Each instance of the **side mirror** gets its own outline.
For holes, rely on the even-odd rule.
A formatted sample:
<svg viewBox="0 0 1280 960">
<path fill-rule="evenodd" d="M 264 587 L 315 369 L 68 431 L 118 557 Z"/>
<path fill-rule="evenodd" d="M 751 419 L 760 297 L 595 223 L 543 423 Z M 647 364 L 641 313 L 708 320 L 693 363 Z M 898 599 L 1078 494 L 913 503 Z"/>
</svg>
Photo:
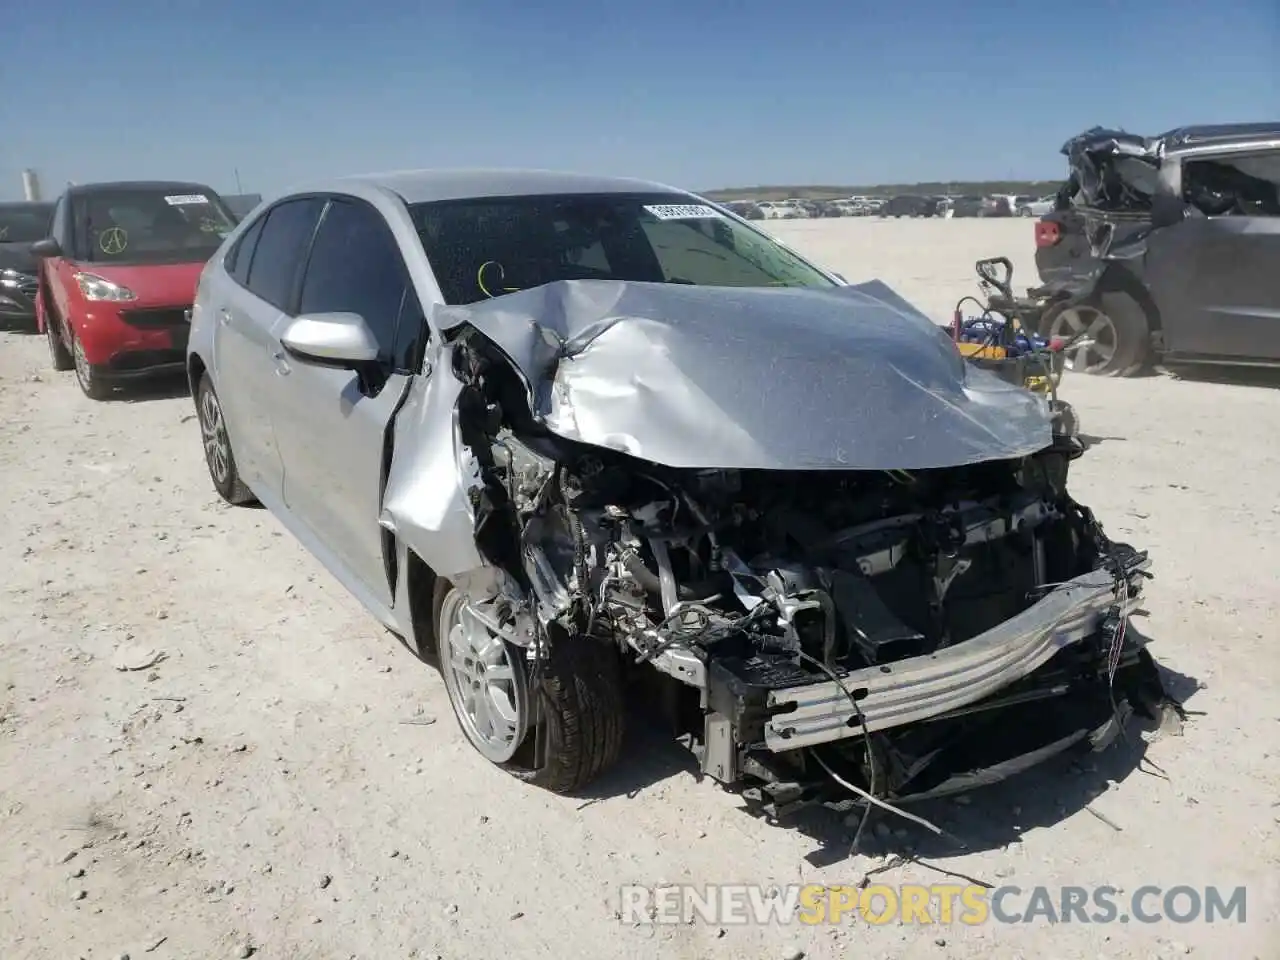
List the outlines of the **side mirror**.
<svg viewBox="0 0 1280 960">
<path fill-rule="evenodd" d="M 57 241 L 51 237 L 37 241 L 30 246 L 30 251 L 32 255 L 38 258 L 54 258 L 62 256 L 62 251 Z"/>
<path fill-rule="evenodd" d="M 347 369 L 358 370 L 378 362 L 380 355 L 379 346 L 365 320 L 359 314 L 334 312 L 302 315 L 291 321 L 281 335 L 281 343 L 290 354 L 302 361 Z"/>
</svg>

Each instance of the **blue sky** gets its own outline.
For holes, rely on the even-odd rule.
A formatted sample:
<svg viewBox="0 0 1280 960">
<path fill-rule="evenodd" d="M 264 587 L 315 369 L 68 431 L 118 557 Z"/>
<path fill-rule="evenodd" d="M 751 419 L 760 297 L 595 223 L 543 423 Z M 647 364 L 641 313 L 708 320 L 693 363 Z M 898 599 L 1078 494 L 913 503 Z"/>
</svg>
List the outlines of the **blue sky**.
<svg viewBox="0 0 1280 960">
<path fill-rule="evenodd" d="M 269 193 L 310 177 L 411 166 L 532 166 L 647 177 L 694 189 L 769 183 L 858 183 L 1061 176 L 1063 139 L 1097 122 L 1151 134 L 1184 123 L 1280 119 L 1280 4 L 1275 0 L 890 0 L 739 0 L 729 3 L 665 0 L 614 4 L 577 0 L 444 0 L 436 3 L 251 0 L 65 0 L 57 4 L 24 4 L 7 16 L 0 68 L 0 198 L 20 197 L 20 169 L 34 165 L 50 195 L 68 180 L 189 178 L 231 193 L 237 168 L 244 190 Z"/>
</svg>

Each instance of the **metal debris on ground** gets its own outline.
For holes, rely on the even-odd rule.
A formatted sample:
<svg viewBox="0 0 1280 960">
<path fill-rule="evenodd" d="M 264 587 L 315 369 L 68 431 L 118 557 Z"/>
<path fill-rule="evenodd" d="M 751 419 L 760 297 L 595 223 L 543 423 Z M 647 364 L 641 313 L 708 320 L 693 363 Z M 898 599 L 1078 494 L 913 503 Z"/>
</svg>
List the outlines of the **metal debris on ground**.
<svg viewBox="0 0 1280 960">
<path fill-rule="evenodd" d="M 167 654 L 163 650 L 133 645 L 127 645 L 117 648 L 113 656 L 113 665 L 116 670 L 123 672 L 133 672 L 146 670 L 158 664 L 167 658 Z"/>
</svg>

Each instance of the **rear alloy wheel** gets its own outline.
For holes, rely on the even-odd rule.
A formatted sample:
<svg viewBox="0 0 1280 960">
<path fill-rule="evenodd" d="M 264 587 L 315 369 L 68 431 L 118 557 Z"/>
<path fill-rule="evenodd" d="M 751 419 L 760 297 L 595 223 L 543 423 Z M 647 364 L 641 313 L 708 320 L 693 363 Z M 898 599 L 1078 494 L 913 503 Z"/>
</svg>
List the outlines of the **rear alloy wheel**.
<svg viewBox="0 0 1280 960">
<path fill-rule="evenodd" d="M 240 478 L 219 400 L 207 374 L 202 377 L 197 389 L 196 404 L 206 462 L 213 485 L 223 499 L 234 506 L 253 503 L 256 498 L 252 492 Z"/>
<path fill-rule="evenodd" d="M 1145 315 L 1140 306 L 1125 293 L 1109 292 L 1101 295 L 1096 303 L 1077 303 L 1060 307 L 1046 315 L 1043 325 L 1048 337 L 1064 340 L 1064 366 L 1071 371 L 1098 376 L 1120 377 L 1131 376 L 1144 368 L 1149 354 L 1149 330 Z"/>
<path fill-rule="evenodd" d="M 102 368 L 89 363 L 80 339 L 72 334 L 72 357 L 78 383 L 85 395 L 91 399 L 101 401 L 110 396 L 112 392 L 112 385 L 104 378 Z"/>
<path fill-rule="evenodd" d="M 45 317 L 45 332 L 52 365 L 55 371 L 63 372 L 73 369 L 75 364 L 72 354 L 66 347 L 61 338 L 57 321 L 46 312 Z"/>
<path fill-rule="evenodd" d="M 572 794 L 588 784 L 616 761 L 621 748 L 624 723 L 622 684 L 617 652 L 603 641 L 563 634 L 553 639 L 536 677 L 528 664 L 525 650 L 496 635 L 470 608 L 463 593 L 442 579 L 436 581 L 434 609 L 440 667 L 453 710 L 465 735 L 481 755 L 519 779 L 558 794 Z"/>
</svg>

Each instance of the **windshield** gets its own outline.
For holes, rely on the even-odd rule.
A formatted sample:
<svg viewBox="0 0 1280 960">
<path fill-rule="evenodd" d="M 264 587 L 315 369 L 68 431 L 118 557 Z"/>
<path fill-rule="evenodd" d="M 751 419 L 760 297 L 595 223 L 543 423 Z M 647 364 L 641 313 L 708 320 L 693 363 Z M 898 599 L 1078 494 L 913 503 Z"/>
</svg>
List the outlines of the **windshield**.
<svg viewBox="0 0 1280 960">
<path fill-rule="evenodd" d="M 464 304 L 560 280 L 597 279 L 745 287 L 830 287 L 836 284 L 815 268 L 764 235 L 680 193 L 528 196 L 441 201 L 413 205 L 409 210 L 447 304 Z"/>
<path fill-rule="evenodd" d="M 76 197 L 76 259 L 86 262 L 132 264 L 191 262 L 209 259 L 235 225 L 234 219 L 218 196 L 208 188 L 192 187 L 180 189 L 129 189 L 89 192 Z"/>
<path fill-rule="evenodd" d="M 48 236 L 50 222 L 53 204 L 0 204 L 0 243 L 33 243 Z"/>
</svg>

